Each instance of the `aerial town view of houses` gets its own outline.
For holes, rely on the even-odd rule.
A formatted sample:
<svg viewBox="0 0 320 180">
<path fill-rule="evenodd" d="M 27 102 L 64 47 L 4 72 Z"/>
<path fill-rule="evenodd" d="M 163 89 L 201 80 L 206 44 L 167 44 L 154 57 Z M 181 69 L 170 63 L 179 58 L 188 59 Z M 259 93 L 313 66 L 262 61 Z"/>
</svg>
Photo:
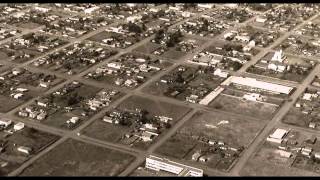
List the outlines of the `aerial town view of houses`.
<svg viewBox="0 0 320 180">
<path fill-rule="evenodd" d="M 320 4 L 241 3 L 67 3 L 0 3 L 0 176 L 291 176 L 320 176 Z"/>
</svg>

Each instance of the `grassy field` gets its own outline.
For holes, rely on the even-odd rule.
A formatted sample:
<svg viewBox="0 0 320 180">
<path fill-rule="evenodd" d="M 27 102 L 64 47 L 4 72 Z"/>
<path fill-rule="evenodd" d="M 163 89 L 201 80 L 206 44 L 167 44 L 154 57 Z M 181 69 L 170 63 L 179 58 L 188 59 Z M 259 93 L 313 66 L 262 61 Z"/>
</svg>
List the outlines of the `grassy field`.
<svg viewBox="0 0 320 180">
<path fill-rule="evenodd" d="M 108 38 L 112 35 L 109 33 L 104 31 L 102 32 L 97 34 L 87 39 L 93 41 L 100 42 L 104 39 Z"/>
<path fill-rule="evenodd" d="M 305 114 L 304 114 L 298 109 L 294 107 L 293 106 L 290 110 L 282 120 L 284 123 L 299 126 L 304 127 L 308 127 L 309 124 L 312 119 L 311 117 Z"/>
<path fill-rule="evenodd" d="M 19 27 L 29 29 L 34 29 L 40 27 L 38 26 L 42 26 L 40 24 L 31 22 L 26 22 L 28 23 L 23 23 L 18 25 Z"/>
<path fill-rule="evenodd" d="M 5 52 L 0 51 L 0 60 L 3 61 L 7 60 L 9 58 Z"/>
<path fill-rule="evenodd" d="M 22 172 L 21 176 L 115 176 L 122 172 L 135 158 L 134 156 L 120 152 L 118 151 L 100 147 L 70 139 L 69 139 L 58 146 L 43 156 L 39 159 L 33 164 L 27 168 Z"/>
<path fill-rule="evenodd" d="M 239 114 L 250 116 L 252 116 L 252 114 L 255 114 L 255 118 L 266 119 L 271 119 L 276 111 L 278 107 L 267 104 L 250 101 L 246 101 L 239 98 L 229 97 L 231 96 L 226 96 L 222 94 L 218 96 L 215 100 L 210 103 L 209 106 L 218 109 Z"/>
<path fill-rule="evenodd" d="M 266 122 L 262 121 L 254 121 L 241 117 L 237 117 L 224 114 L 213 113 L 203 112 L 197 112 L 181 129 L 161 146 L 156 152 L 162 155 L 172 157 L 179 159 L 191 160 L 192 155 L 196 149 L 205 149 L 209 147 L 194 138 L 200 136 L 205 137 L 219 141 L 223 141 L 228 145 L 232 147 L 238 147 L 242 146 L 247 147 L 264 126 L 265 126 Z M 206 163 L 206 165 L 215 168 L 225 170 L 229 168 L 229 167 L 235 159 L 235 157 L 225 158 L 216 157 L 218 154 L 211 154 L 210 157 L 211 160 Z"/>
<path fill-rule="evenodd" d="M 54 142 L 58 139 L 58 136 L 54 135 L 44 132 L 33 129 L 34 128 L 25 127 L 24 129 L 14 133 L 14 134 L 6 138 L 3 137 L 4 133 L 5 132 L 0 132 L 1 140 L 8 140 L 5 151 L 4 152 L 0 154 L 0 160 L 2 161 L 6 161 L 9 163 L 8 166 L 4 167 L 0 169 L 0 175 L 5 175 L 17 168 L 24 162 L 29 159 L 40 151 L 47 146 Z M 25 146 L 29 147 L 33 149 L 33 151 L 31 155 L 27 156 L 17 151 L 16 148 L 20 146 Z"/>
<path fill-rule="evenodd" d="M 18 106 L 23 103 L 23 101 L 14 99 L 12 98 L 0 95 L 0 102 L 4 102 L 2 103 L 0 104 L 0 112 L 3 113 L 7 112 Z M 3 104 L 5 102 L 7 103 Z"/>
<path fill-rule="evenodd" d="M 134 51 L 135 51 L 146 54 L 152 54 L 155 50 L 161 46 L 161 45 L 155 43 L 149 42 L 145 43 L 144 45 L 137 47 L 139 48 L 134 49 Z"/>
<path fill-rule="evenodd" d="M 243 168 L 240 172 L 240 176 L 271 176 L 269 175 L 276 176 L 318 176 L 318 174 L 303 170 L 298 168 L 290 167 L 288 163 L 287 159 L 281 158 L 276 158 L 273 152 L 274 149 L 271 149 L 266 147 L 262 147 L 257 153 L 253 155 L 253 157 L 249 159 Z"/>
<path fill-rule="evenodd" d="M 85 120 L 90 118 L 93 114 L 93 113 L 87 115 L 89 116 L 85 117 L 82 117 L 81 114 L 81 109 L 83 109 L 79 106 L 82 102 L 78 103 L 77 102 L 76 108 L 70 112 L 66 112 L 62 109 L 60 109 L 52 114 L 49 114 L 47 118 L 41 122 L 41 123 L 58 128 L 61 128 L 66 129 L 66 121 L 70 119 L 71 117 L 75 116 L 80 117 L 80 118 L 82 122 Z M 83 101 L 90 98 L 95 96 L 101 89 L 93 86 L 85 85 L 83 85 L 77 89 L 76 92 L 79 96 L 84 97 Z M 63 107 L 67 106 L 68 97 L 63 97 L 61 98 L 55 98 L 54 102 L 58 104 L 59 106 Z M 81 123 L 80 121 L 79 126 Z"/>
<path fill-rule="evenodd" d="M 152 116 L 157 115 L 171 117 L 175 122 L 182 118 L 185 114 L 189 112 L 191 109 L 186 107 L 176 105 L 165 102 L 154 100 L 149 99 L 138 96 L 131 96 L 128 98 L 119 105 L 118 108 L 123 109 L 134 110 L 137 108 L 144 109 L 148 111 L 151 117 Z"/>
</svg>

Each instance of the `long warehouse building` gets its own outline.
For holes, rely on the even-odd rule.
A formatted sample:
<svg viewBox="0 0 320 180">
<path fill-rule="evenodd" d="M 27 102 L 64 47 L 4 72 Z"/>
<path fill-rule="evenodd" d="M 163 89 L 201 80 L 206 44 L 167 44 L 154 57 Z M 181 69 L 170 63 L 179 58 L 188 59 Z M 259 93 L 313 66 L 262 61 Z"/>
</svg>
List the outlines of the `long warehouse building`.
<svg viewBox="0 0 320 180">
<path fill-rule="evenodd" d="M 253 88 L 261 89 L 267 91 L 278 94 L 290 94 L 293 89 L 293 87 L 290 87 L 282 85 L 272 83 L 261 81 L 258 80 L 254 78 L 244 77 L 239 77 L 233 76 L 231 79 L 231 83 L 238 84 L 238 85 L 247 86 Z"/>
</svg>

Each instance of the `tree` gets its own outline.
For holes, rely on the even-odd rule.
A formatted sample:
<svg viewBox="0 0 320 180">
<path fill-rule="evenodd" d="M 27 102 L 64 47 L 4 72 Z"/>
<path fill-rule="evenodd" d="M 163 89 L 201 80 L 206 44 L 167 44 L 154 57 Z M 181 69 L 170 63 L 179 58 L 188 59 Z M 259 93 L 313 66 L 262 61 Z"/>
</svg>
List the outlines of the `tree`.
<svg viewBox="0 0 320 180">
<path fill-rule="evenodd" d="M 166 123 L 165 126 L 166 130 L 167 129 L 171 128 L 171 124 L 170 123 Z"/>
<path fill-rule="evenodd" d="M 159 29 L 155 34 L 155 39 L 156 43 L 159 43 L 160 39 L 162 39 L 164 33 L 164 29 Z"/>
<path fill-rule="evenodd" d="M 165 11 L 162 9 L 158 11 L 156 15 L 159 17 L 161 17 L 165 15 Z"/>
<path fill-rule="evenodd" d="M 142 109 L 140 113 L 140 120 L 143 124 L 148 123 L 151 121 L 147 118 L 147 116 L 149 113 L 147 110 L 143 109 Z"/>
<path fill-rule="evenodd" d="M 177 75 L 176 82 L 179 83 L 183 83 L 184 81 L 184 79 L 180 73 L 178 74 Z"/>
<path fill-rule="evenodd" d="M 72 94 L 69 96 L 68 97 L 67 103 L 69 107 L 70 106 L 77 104 L 80 100 L 81 98 L 82 97 L 78 96 L 78 93 L 74 93 Z"/>
<path fill-rule="evenodd" d="M 129 22 L 128 25 L 128 30 L 131 32 L 137 33 L 137 34 L 142 32 L 142 28 L 139 26 L 133 23 Z"/>
<path fill-rule="evenodd" d="M 103 17 L 98 17 L 96 21 L 98 22 L 96 23 L 100 23 L 104 21 L 106 19 Z"/>
</svg>

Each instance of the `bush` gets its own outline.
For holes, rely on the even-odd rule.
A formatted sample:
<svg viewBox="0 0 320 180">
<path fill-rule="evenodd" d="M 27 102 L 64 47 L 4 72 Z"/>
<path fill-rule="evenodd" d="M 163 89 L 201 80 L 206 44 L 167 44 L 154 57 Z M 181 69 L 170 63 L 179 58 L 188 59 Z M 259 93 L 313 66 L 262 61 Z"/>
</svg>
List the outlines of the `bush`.
<svg viewBox="0 0 320 180">
<path fill-rule="evenodd" d="M 220 103 L 216 103 L 213 107 L 216 109 L 221 109 L 223 107 Z"/>
</svg>

